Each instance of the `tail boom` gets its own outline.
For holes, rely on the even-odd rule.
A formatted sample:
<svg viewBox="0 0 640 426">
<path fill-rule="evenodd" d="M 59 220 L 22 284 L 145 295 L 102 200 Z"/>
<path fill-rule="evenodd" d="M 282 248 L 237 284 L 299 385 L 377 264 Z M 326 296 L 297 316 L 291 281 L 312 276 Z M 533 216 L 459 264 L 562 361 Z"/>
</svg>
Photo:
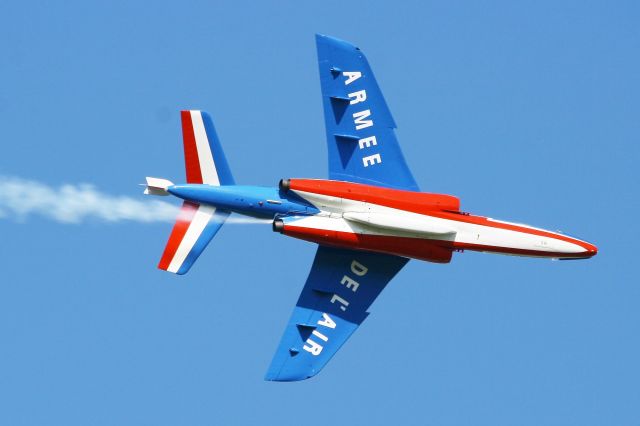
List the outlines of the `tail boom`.
<svg viewBox="0 0 640 426">
<path fill-rule="evenodd" d="M 210 116 L 205 112 L 194 110 L 181 111 L 185 164 L 187 183 L 200 184 L 207 184 L 216 186 L 225 185 L 231 185 L 235 183 L 231 173 Z"/>
</svg>

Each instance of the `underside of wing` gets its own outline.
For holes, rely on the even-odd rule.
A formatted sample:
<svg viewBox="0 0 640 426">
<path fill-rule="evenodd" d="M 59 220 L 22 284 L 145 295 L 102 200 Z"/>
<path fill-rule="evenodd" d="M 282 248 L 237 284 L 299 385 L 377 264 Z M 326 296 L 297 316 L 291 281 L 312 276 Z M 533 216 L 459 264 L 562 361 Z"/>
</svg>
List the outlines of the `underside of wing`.
<svg viewBox="0 0 640 426">
<path fill-rule="evenodd" d="M 346 42 L 327 36 L 317 35 L 316 38 L 328 149 L 330 179 L 348 181 L 411 190 L 419 189 L 406 163 L 395 135 L 395 123 L 366 58 L 360 49 Z"/>
<path fill-rule="evenodd" d="M 368 315 L 368 309 L 387 284 L 409 260 L 403 257 L 319 246 L 310 273 L 292 314 L 265 378 L 274 381 L 294 381 L 303 380 L 313 376 L 319 372 L 364 320 Z"/>
</svg>

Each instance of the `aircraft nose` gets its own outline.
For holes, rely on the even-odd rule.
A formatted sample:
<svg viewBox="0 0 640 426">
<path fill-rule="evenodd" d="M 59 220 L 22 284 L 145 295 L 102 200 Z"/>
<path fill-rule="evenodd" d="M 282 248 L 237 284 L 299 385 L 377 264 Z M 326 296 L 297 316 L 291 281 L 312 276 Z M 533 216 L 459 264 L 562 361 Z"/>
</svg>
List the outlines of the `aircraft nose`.
<svg viewBox="0 0 640 426">
<path fill-rule="evenodd" d="M 598 248 L 594 245 L 589 243 L 584 242 L 581 244 L 585 250 L 585 255 L 589 257 L 591 257 L 595 256 L 598 252 Z"/>
</svg>

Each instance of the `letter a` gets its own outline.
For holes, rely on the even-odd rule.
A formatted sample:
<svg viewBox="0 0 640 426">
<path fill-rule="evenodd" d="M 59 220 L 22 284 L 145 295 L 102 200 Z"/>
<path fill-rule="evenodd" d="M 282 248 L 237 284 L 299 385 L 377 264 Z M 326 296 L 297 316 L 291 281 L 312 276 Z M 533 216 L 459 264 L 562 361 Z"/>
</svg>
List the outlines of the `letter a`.
<svg viewBox="0 0 640 426">
<path fill-rule="evenodd" d="M 333 329 L 336 327 L 336 323 L 325 313 L 323 313 L 323 320 L 320 320 L 317 322 L 319 326 L 320 325 Z"/>
<path fill-rule="evenodd" d="M 347 77 L 347 80 L 345 81 L 345 85 L 348 85 L 361 77 L 361 72 L 355 71 L 357 72 L 343 72 L 343 75 Z"/>
</svg>

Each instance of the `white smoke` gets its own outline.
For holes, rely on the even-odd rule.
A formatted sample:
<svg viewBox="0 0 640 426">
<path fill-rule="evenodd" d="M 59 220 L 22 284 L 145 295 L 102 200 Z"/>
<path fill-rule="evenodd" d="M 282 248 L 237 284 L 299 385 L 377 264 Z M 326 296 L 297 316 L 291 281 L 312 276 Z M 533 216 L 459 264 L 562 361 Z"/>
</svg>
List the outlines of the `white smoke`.
<svg viewBox="0 0 640 426">
<path fill-rule="evenodd" d="M 258 218 L 246 216 L 236 216 L 232 215 L 226 219 L 225 224 L 273 224 L 273 219 Z"/>
<path fill-rule="evenodd" d="M 179 210 L 178 206 L 164 201 L 154 200 L 139 200 L 124 196 L 116 196 L 103 193 L 90 184 L 64 185 L 57 188 L 35 181 L 12 177 L 0 176 L 0 217 L 22 221 L 32 215 L 42 216 L 62 223 L 76 224 L 91 219 L 96 219 L 108 222 L 133 221 L 140 222 L 173 222 Z"/>
<path fill-rule="evenodd" d="M 77 224 L 87 220 L 94 219 L 110 222 L 132 221 L 148 223 L 157 222 L 174 222 L 179 212 L 179 205 L 159 200 L 155 197 L 141 196 L 140 200 L 124 196 L 115 196 L 100 192 L 91 184 L 63 185 L 57 188 L 36 181 L 0 175 L 0 218 L 23 221 L 32 215 L 42 216 L 61 223 Z M 271 224 L 273 219 L 262 219 L 240 216 L 231 216 L 226 220 L 226 224 Z"/>
</svg>

